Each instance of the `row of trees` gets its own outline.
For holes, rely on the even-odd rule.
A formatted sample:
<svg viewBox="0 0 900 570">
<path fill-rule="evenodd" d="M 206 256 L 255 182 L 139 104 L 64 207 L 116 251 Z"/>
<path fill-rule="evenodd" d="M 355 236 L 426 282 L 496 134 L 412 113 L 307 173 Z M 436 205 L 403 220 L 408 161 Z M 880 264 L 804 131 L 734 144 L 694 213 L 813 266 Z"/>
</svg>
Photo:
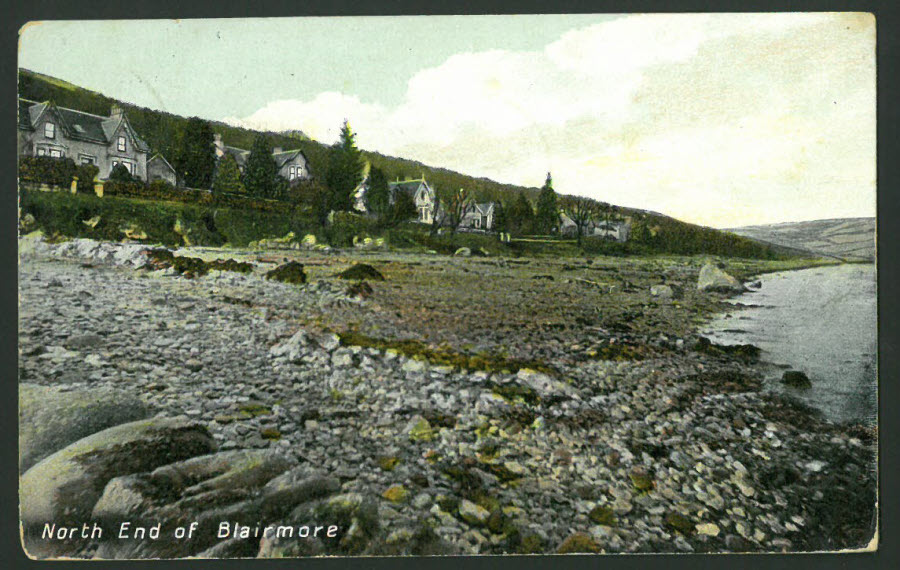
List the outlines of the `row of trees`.
<svg viewBox="0 0 900 570">
<path fill-rule="evenodd" d="M 215 192 L 240 194 L 244 193 L 257 198 L 284 200 L 301 203 L 311 209 L 324 225 L 330 211 L 352 211 L 354 191 L 364 179 L 365 160 L 356 143 L 356 135 L 346 120 L 342 126 L 339 139 L 329 150 L 328 166 L 323 180 L 289 182 L 281 177 L 268 138 L 259 133 L 254 140 L 243 173 L 231 154 L 226 154 L 217 164 L 213 129 L 208 122 L 198 118 L 190 118 L 176 145 L 173 166 L 184 185 L 195 188 L 210 188 Z M 556 233 L 560 226 L 562 210 L 574 223 L 579 244 L 588 225 L 602 217 L 608 221 L 613 212 L 611 206 L 588 198 L 574 197 L 559 197 L 554 189 L 552 177 L 549 172 L 540 190 L 534 207 L 523 192 L 517 193 L 516 198 L 505 204 L 499 201 L 495 207 L 494 230 L 521 235 L 529 234 L 548 235 Z M 387 174 L 373 165 L 368 174 L 367 207 L 382 225 L 393 225 L 416 216 L 415 206 L 407 193 L 399 192 L 391 197 Z M 445 226 L 454 232 L 474 206 L 475 197 L 471 191 L 440 186 L 435 188 L 438 207 L 433 218 L 432 231 Z"/>
</svg>

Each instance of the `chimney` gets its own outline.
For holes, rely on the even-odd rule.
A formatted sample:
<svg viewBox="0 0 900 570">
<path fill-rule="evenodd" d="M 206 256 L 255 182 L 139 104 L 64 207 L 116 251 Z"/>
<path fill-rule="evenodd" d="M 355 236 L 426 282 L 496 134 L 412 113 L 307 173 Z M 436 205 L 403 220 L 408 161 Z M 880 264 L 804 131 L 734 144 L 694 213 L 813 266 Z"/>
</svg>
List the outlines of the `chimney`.
<svg viewBox="0 0 900 570">
<path fill-rule="evenodd" d="M 273 154 L 278 154 L 282 152 L 284 148 L 280 147 L 274 147 L 273 152 Z"/>
<path fill-rule="evenodd" d="M 124 115 L 124 110 L 117 104 L 113 103 L 110 108 L 110 118 L 117 119 L 121 119 Z"/>
<path fill-rule="evenodd" d="M 222 157 L 225 153 L 224 146 L 225 146 L 220 133 L 214 133 L 214 141 L 215 153 L 217 157 Z"/>
</svg>

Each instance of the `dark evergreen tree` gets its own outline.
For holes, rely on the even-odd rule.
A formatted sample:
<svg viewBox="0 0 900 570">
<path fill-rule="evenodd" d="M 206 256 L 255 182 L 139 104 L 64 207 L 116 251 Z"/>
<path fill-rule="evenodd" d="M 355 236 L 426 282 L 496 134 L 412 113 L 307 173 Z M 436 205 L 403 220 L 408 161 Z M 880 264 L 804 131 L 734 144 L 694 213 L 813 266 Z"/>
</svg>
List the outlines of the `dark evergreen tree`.
<svg viewBox="0 0 900 570">
<path fill-rule="evenodd" d="M 212 188 L 214 192 L 225 193 L 245 193 L 246 189 L 241 180 L 241 173 L 237 163 L 232 155 L 227 154 L 221 158 L 214 177 Z"/>
<path fill-rule="evenodd" d="M 214 134 L 212 128 L 208 122 L 192 116 L 188 121 L 180 137 L 173 163 L 176 172 L 185 185 L 192 188 L 207 189 L 211 187 L 216 161 L 214 145 Z"/>
<path fill-rule="evenodd" d="M 508 219 L 506 209 L 502 202 L 495 202 L 494 211 L 494 216 L 491 231 L 498 232 L 505 232 L 509 231 Z"/>
<path fill-rule="evenodd" d="M 401 191 L 396 193 L 394 201 L 390 206 L 390 214 L 391 222 L 395 225 L 409 220 L 417 216 L 417 212 L 413 198 L 409 193 Z"/>
<path fill-rule="evenodd" d="M 342 127 L 339 141 L 333 146 L 326 176 L 326 183 L 331 193 L 330 208 L 336 211 L 350 211 L 352 204 L 351 195 L 361 182 L 364 163 L 361 152 L 356 146 L 355 136 L 350 127 L 349 122 L 345 120 Z"/>
<path fill-rule="evenodd" d="M 507 214 L 507 224 L 509 232 L 519 235 L 523 235 L 533 231 L 534 221 L 534 211 L 525 194 L 520 192 L 517 197 L 512 203 Z"/>
<path fill-rule="evenodd" d="M 543 234 L 548 234 L 553 233 L 557 230 L 560 221 L 559 210 L 557 202 L 557 195 L 553 188 L 551 174 L 548 172 L 546 180 L 538 195 L 537 205 L 537 209 L 535 217 L 535 224 L 537 232 Z"/>
<path fill-rule="evenodd" d="M 278 169 L 272 153 L 272 148 L 266 136 L 259 133 L 255 138 L 244 170 L 242 182 L 250 195 L 262 198 L 271 199 L 276 197 Z"/>
<path fill-rule="evenodd" d="M 373 214 L 381 221 L 385 221 L 391 214 L 391 206 L 390 193 L 387 178 L 382 170 L 373 166 L 370 170 L 368 178 L 368 187 L 365 196 L 366 206 L 368 211 Z"/>
</svg>

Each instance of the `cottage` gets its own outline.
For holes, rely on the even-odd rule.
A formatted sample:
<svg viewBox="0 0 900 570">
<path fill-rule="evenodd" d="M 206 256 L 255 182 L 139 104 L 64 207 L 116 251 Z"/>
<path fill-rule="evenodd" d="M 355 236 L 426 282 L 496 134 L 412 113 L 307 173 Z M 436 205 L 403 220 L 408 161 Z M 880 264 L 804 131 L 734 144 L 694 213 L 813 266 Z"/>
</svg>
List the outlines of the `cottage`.
<svg viewBox="0 0 900 570">
<path fill-rule="evenodd" d="M 460 227 L 474 230 L 489 231 L 493 230 L 495 214 L 497 207 L 496 202 L 487 202 L 483 203 L 477 203 L 473 204 L 466 213 L 461 222 Z"/>
<path fill-rule="evenodd" d="M 147 163 L 148 181 L 161 180 L 165 181 L 174 186 L 178 186 L 177 175 L 175 169 L 162 155 L 156 153 Z"/>
<path fill-rule="evenodd" d="M 285 151 L 276 146 L 273 150 L 273 157 L 279 169 L 278 174 L 290 182 L 297 180 L 310 178 L 311 175 L 307 158 L 301 149 Z M 241 172 L 244 172 L 251 151 L 230 146 L 224 144 L 221 134 L 216 133 L 214 137 L 215 153 L 218 159 L 228 154 L 234 158 Z"/>
<path fill-rule="evenodd" d="M 600 221 L 592 224 L 586 233 L 589 235 L 603 237 L 607 239 L 623 242 L 628 241 L 630 226 L 626 221 L 618 220 L 614 221 Z"/>
<path fill-rule="evenodd" d="M 117 164 L 121 164 L 136 178 L 147 180 L 149 146 L 135 132 L 122 108 L 115 104 L 111 106 L 110 115 L 106 117 L 57 106 L 51 101 L 40 103 L 19 98 L 18 106 L 17 150 L 20 156 L 46 156 L 58 158 L 70 158 L 77 164 L 92 164 L 98 166 L 100 179 L 106 179 Z"/>
</svg>

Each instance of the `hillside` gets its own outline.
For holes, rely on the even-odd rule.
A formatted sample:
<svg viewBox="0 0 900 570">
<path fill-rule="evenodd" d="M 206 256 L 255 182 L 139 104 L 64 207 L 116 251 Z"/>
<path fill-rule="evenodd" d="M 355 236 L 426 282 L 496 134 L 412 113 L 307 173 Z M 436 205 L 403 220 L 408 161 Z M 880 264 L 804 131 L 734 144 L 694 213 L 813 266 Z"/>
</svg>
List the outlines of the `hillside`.
<svg viewBox="0 0 900 570">
<path fill-rule="evenodd" d="M 736 234 L 757 240 L 808 251 L 818 254 L 836 257 L 848 260 L 856 260 L 875 261 L 875 218 L 842 218 L 744 227 L 727 230 Z"/>
<path fill-rule="evenodd" d="M 154 153 L 158 152 L 171 160 L 174 155 L 177 142 L 188 121 L 186 117 L 133 105 L 52 77 L 24 69 L 18 69 L 18 97 L 39 101 L 51 100 L 60 106 L 101 115 L 108 115 L 111 104 L 116 103 L 124 108 L 132 124 Z M 728 256 L 768 258 L 797 256 L 797 252 L 713 229 L 686 223 L 654 212 L 625 208 L 620 208 L 621 215 L 641 222 L 652 235 L 628 247 L 635 252 L 691 254 L 703 253 Z M 518 193 L 524 193 L 534 204 L 539 188 L 525 187 L 467 175 L 442 168 L 429 166 L 413 160 L 382 155 L 376 152 L 363 151 L 367 161 L 384 171 L 388 179 L 425 176 L 431 186 L 439 188 L 467 188 L 478 201 L 498 201 L 509 204 Z M 307 156 L 313 177 L 326 173 L 331 147 L 306 137 L 296 130 L 289 133 L 266 132 L 272 145 L 286 150 L 300 148 Z M 210 120 L 215 132 L 220 133 L 227 145 L 243 148 L 250 148 L 257 131 Z"/>
</svg>

